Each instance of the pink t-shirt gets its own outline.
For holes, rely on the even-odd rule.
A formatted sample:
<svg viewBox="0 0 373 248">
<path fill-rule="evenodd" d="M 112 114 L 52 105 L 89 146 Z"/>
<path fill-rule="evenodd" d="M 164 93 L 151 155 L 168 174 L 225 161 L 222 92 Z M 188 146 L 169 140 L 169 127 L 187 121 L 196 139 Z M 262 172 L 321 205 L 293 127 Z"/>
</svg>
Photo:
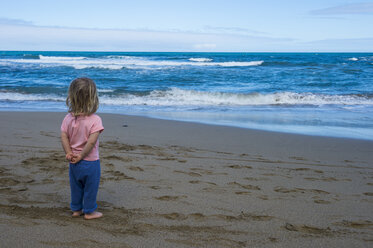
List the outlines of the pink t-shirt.
<svg viewBox="0 0 373 248">
<path fill-rule="evenodd" d="M 101 118 L 98 115 L 94 114 L 87 116 L 79 116 L 75 117 L 70 113 L 65 116 L 61 126 L 61 131 L 66 133 L 68 136 L 71 149 L 73 153 L 80 153 L 86 145 L 88 138 L 92 133 L 98 132 L 102 132 L 104 129 Z M 99 153 L 98 151 L 99 141 L 97 140 L 96 144 L 88 155 L 82 159 L 89 161 L 95 161 L 99 159 Z"/>
</svg>

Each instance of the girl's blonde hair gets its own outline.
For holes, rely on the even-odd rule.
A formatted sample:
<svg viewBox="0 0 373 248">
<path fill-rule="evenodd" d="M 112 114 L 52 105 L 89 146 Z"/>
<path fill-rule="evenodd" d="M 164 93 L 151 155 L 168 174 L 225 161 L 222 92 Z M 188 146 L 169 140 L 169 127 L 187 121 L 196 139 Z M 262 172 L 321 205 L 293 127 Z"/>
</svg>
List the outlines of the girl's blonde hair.
<svg viewBox="0 0 373 248">
<path fill-rule="evenodd" d="M 66 100 L 66 104 L 69 108 L 68 112 L 72 113 L 74 116 L 83 115 L 90 115 L 96 112 L 99 106 L 99 102 L 97 92 L 96 85 L 93 80 L 83 77 L 81 78 L 77 78 L 71 82 L 68 92 L 68 96 Z"/>
</svg>

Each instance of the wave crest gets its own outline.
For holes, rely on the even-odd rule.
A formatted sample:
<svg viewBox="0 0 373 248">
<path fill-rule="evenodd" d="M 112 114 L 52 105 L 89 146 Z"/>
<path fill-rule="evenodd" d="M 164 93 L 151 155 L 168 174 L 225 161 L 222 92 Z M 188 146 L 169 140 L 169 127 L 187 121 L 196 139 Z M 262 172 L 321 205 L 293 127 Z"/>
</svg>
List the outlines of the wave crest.
<svg viewBox="0 0 373 248">
<path fill-rule="evenodd" d="M 190 58 L 187 60 L 195 62 L 209 62 L 213 60 L 209 58 Z"/>
<path fill-rule="evenodd" d="M 79 57 L 53 56 L 38 55 L 38 57 L 24 59 L 0 59 L 0 64 L 6 65 L 9 63 L 13 63 L 31 66 L 52 67 L 65 66 L 72 67 L 76 69 L 82 69 L 93 68 L 114 70 L 118 70 L 126 68 L 129 69 L 160 69 L 169 67 L 192 66 L 210 66 L 233 67 L 260 66 L 264 61 L 248 61 L 212 62 L 207 58 L 192 58 L 187 61 L 161 60 L 154 60 L 141 57 L 131 56 L 107 56 L 99 58 Z"/>
<path fill-rule="evenodd" d="M 65 101 L 65 98 L 52 94 L 44 94 L 46 95 L 38 94 L 29 94 L 13 92 L 0 92 L 0 100 L 3 101 L 50 101 L 61 102 Z"/>
<path fill-rule="evenodd" d="M 189 90 L 185 90 L 177 88 L 173 88 L 166 91 L 153 91 L 146 95 L 139 96 L 131 94 L 127 94 L 111 97 L 103 96 L 99 99 L 103 104 L 118 105 L 141 105 L 164 106 L 234 106 L 249 106 L 272 105 L 343 105 L 373 105 L 373 97 L 357 95 L 328 95 L 309 93 L 301 93 L 283 92 L 267 94 L 255 93 L 244 94 L 215 92 L 208 92 Z"/>
<path fill-rule="evenodd" d="M 245 106 L 276 105 L 289 106 L 314 105 L 318 106 L 323 105 L 341 105 L 345 106 L 364 105 L 373 105 L 373 96 L 352 94 L 350 95 L 332 95 L 308 93 L 304 93 L 282 92 L 265 94 L 257 93 L 249 93 L 245 94 L 217 92 L 209 92 L 190 90 L 185 90 L 177 88 L 173 88 L 166 91 L 156 90 L 144 95 L 124 93 L 126 94 L 120 94 L 108 95 L 104 93 L 112 93 L 112 90 L 104 89 L 99 89 L 100 97 L 100 103 L 110 105 L 127 105 L 170 106 L 201 106 L 220 107 L 227 106 L 236 107 Z M 0 92 L 0 100 L 5 101 L 52 101 L 61 102 L 66 101 L 64 97 L 52 94 L 27 94 L 15 92 Z"/>
</svg>

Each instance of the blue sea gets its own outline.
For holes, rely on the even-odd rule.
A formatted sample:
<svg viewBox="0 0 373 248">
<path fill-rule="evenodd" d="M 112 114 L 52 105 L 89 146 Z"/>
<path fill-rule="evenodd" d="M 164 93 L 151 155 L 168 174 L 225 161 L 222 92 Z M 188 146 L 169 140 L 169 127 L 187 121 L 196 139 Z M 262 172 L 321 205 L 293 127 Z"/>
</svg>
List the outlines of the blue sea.
<svg viewBox="0 0 373 248">
<path fill-rule="evenodd" d="M 136 115 L 159 118 L 282 132 L 373 140 L 373 53 L 167 53 L 131 52 L 44 52 L 4 51 L 0 54 L 0 111 L 66 111 L 65 100 L 69 84 L 75 77 L 91 77 L 96 83 L 99 91 L 100 105 L 99 112 Z"/>
</svg>

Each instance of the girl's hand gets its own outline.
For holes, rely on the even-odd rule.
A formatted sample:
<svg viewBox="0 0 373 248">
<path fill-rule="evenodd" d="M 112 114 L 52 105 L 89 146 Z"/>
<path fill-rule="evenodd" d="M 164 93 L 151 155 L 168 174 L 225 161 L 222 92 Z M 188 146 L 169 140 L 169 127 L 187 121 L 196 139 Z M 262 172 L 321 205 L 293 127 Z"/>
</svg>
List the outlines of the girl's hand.
<svg viewBox="0 0 373 248">
<path fill-rule="evenodd" d="M 82 161 L 82 157 L 81 154 L 73 154 L 71 161 L 71 162 L 75 164 L 76 163 L 78 163 L 81 159 Z"/>
<path fill-rule="evenodd" d="M 73 153 L 71 152 L 69 153 L 67 153 L 66 156 L 65 156 L 68 161 L 72 161 L 73 155 Z"/>
</svg>

